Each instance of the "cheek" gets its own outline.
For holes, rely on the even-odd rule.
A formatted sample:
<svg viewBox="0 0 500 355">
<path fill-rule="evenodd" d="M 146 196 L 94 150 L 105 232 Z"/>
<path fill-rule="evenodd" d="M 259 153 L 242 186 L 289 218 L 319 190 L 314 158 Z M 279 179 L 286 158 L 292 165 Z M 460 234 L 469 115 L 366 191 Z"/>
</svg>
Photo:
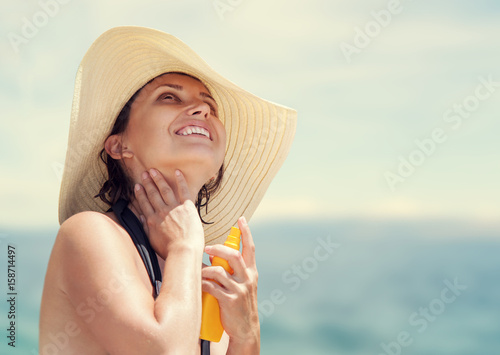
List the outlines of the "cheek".
<svg viewBox="0 0 500 355">
<path fill-rule="evenodd" d="M 163 136 L 168 133 L 167 128 L 160 126 L 151 124 L 151 122 L 147 120 L 140 122 L 135 122 L 127 127 L 127 143 L 129 144 L 129 148 L 139 157 L 143 158 L 147 156 L 151 157 L 156 152 L 164 151 L 167 140 Z"/>
<path fill-rule="evenodd" d="M 226 140 L 227 140 L 225 127 L 221 124 L 220 123 L 219 135 L 221 144 L 221 153 L 223 157 L 225 154 L 226 144 Z"/>
<path fill-rule="evenodd" d="M 161 136 L 168 133 L 168 127 L 164 119 L 158 113 L 153 110 L 145 110 L 138 112 L 141 113 L 135 116 L 136 117 L 131 117 L 130 125 L 131 133 L 138 139 L 140 143 L 144 144 L 146 142 L 155 144 L 158 140 L 159 142 Z"/>
<path fill-rule="evenodd" d="M 226 130 L 222 122 L 218 121 L 216 126 L 217 128 L 219 139 L 223 144 L 225 148 L 226 141 L 226 137 L 227 135 Z"/>
</svg>

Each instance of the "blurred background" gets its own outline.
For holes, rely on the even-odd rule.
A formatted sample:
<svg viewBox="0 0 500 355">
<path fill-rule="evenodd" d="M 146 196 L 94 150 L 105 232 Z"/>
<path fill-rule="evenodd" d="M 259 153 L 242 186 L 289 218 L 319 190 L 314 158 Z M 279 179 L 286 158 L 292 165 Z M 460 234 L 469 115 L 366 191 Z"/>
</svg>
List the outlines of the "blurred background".
<svg viewBox="0 0 500 355">
<path fill-rule="evenodd" d="M 492 0 L 464 1 L 355 0 L 351 1 L 243 0 L 130 1 L 98 0 L 1 1 L 0 22 L 0 183 L 0 293 L 7 299 L 7 245 L 16 245 L 17 279 L 17 347 L 7 347 L 8 302 L 0 302 L 0 354 L 36 354 L 39 305 L 46 266 L 58 228 L 57 205 L 68 134 L 74 80 L 79 63 L 92 42 L 107 29 L 121 25 L 142 25 L 174 34 L 198 52 L 218 72 L 254 94 L 298 110 L 298 126 L 295 141 L 287 159 L 250 222 L 256 244 L 259 272 L 259 307 L 262 331 L 262 354 L 498 354 L 500 350 L 500 258 L 500 141 L 497 137 L 500 127 L 500 2 Z"/>
</svg>

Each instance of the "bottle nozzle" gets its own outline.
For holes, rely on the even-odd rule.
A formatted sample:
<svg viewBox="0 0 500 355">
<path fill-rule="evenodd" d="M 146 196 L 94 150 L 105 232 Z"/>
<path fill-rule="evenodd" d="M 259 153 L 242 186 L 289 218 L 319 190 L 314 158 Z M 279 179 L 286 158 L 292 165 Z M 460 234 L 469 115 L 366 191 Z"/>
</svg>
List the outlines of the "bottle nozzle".
<svg viewBox="0 0 500 355">
<path fill-rule="evenodd" d="M 238 238 L 240 238 L 241 232 L 239 228 L 235 227 L 231 227 L 231 230 L 229 235 L 234 236 Z"/>
<path fill-rule="evenodd" d="M 230 244 L 235 245 L 230 247 L 232 247 L 237 250 L 239 249 L 241 232 L 238 228 L 234 227 L 231 227 L 231 229 L 230 233 L 227 238 L 226 242 L 224 244 L 228 246 L 229 246 Z M 234 246 L 235 246 L 237 247 L 235 248 Z"/>
</svg>

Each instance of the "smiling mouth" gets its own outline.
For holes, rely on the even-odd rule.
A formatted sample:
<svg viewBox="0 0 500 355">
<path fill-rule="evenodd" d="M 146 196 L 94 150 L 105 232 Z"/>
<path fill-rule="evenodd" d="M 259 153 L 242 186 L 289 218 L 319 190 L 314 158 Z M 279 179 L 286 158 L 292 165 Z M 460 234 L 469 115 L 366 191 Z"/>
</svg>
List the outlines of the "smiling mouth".
<svg viewBox="0 0 500 355">
<path fill-rule="evenodd" d="M 176 132 L 177 135 L 184 136 L 195 136 L 204 137 L 209 139 L 212 140 L 210 136 L 210 135 L 209 131 L 202 127 L 196 126 L 187 126 Z"/>
</svg>

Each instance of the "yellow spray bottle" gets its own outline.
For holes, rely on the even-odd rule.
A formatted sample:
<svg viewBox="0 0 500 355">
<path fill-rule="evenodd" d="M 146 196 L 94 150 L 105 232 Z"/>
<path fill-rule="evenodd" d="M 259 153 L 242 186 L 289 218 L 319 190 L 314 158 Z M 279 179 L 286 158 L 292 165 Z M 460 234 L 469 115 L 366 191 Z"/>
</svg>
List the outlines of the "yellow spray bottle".
<svg viewBox="0 0 500 355">
<path fill-rule="evenodd" d="M 217 299 L 208 293 L 204 292 L 202 294 L 202 319 L 200 335 L 200 339 L 202 339 L 214 342 L 219 342 L 222 336 L 224 330 L 221 322 L 219 305 Z M 241 232 L 237 227 L 232 227 L 230 233 L 225 242 L 224 245 L 239 251 L 240 245 L 240 238 Z M 225 270 L 233 275 L 233 271 L 230 267 L 227 261 L 219 257 L 215 256 L 212 260 L 212 266 L 222 266 Z"/>
</svg>

